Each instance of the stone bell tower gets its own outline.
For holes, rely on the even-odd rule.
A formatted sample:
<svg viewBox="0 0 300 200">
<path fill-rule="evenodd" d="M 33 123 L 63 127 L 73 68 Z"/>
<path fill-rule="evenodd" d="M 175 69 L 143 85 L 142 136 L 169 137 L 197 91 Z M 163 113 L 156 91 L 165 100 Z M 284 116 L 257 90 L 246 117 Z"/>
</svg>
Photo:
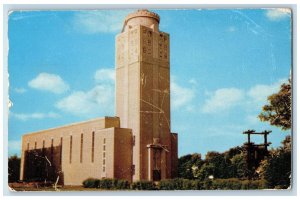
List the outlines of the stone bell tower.
<svg viewBox="0 0 300 200">
<path fill-rule="evenodd" d="M 145 10 L 139 10 L 130 14 L 125 19 L 122 31 L 116 38 L 116 114 L 120 119 L 122 128 L 131 128 L 133 137 L 132 141 L 133 145 L 133 156 L 132 175 L 133 181 L 140 180 L 157 180 L 177 177 L 177 134 L 171 133 L 170 112 L 170 66 L 169 33 L 159 32 L 159 27 L 160 17 L 155 13 Z"/>
</svg>

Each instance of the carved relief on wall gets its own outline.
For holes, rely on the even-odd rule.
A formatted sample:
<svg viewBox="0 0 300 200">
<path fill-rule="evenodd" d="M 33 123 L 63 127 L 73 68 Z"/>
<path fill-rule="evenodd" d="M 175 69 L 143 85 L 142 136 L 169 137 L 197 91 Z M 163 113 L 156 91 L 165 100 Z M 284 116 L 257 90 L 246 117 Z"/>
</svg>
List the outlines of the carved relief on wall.
<svg viewBox="0 0 300 200">
<path fill-rule="evenodd" d="M 129 63 L 130 63 L 138 61 L 138 53 L 139 55 L 138 48 L 139 41 L 138 34 L 138 30 L 136 29 L 129 31 L 129 45 L 128 43 L 129 49 L 128 47 L 129 51 L 128 57 L 129 61 Z"/>
<path fill-rule="evenodd" d="M 120 67 L 124 65 L 124 35 L 120 35 L 117 39 L 117 48 L 116 46 L 117 50 L 117 67 Z"/>
<path fill-rule="evenodd" d="M 164 61 L 169 61 L 169 39 L 168 35 L 164 34 L 160 33 L 162 34 L 159 34 L 158 43 L 158 58 Z"/>
<path fill-rule="evenodd" d="M 144 57 L 151 58 L 153 57 L 153 32 L 149 29 L 143 27 L 142 32 L 142 37 L 143 41 L 142 42 L 142 53 Z"/>
</svg>

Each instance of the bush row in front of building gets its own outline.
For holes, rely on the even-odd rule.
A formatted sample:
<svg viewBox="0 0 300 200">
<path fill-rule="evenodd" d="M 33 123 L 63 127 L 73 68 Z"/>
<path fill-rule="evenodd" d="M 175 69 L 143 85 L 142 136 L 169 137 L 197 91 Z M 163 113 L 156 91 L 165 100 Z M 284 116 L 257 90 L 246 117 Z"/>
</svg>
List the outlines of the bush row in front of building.
<svg viewBox="0 0 300 200">
<path fill-rule="evenodd" d="M 129 182 L 125 180 L 109 179 L 98 179 L 90 178 L 83 181 L 83 187 L 86 188 L 95 188 L 104 189 L 111 190 L 109 189 L 116 190 L 123 190 L 130 189 L 130 184 Z"/>
<path fill-rule="evenodd" d="M 159 182 L 158 187 L 159 190 L 250 190 L 261 189 L 265 188 L 265 185 L 263 181 L 259 180 L 243 180 L 235 178 L 231 178 L 229 179 L 223 179 L 207 180 L 203 181 L 199 180 L 179 179 L 177 179 L 163 180 Z"/>
<path fill-rule="evenodd" d="M 264 181 L 260 180 L 241 180 L 236 178 L 224 179 L 207 180 L 205 181 L 184 179 L 180 178 L 174 179 L 163 180 L 159 182 L 145 181 L 138 181 L 131 184 L 127 181 L 123 180 L 111 179 L 95 179 L 91 178 L 84 181 L 82 185 L 86 188 L 96 188 L 110 190 L 130 190 L 128 189 L 135 190 L 251 190 L 262 189 L 266 188 Z"/>
</svg>

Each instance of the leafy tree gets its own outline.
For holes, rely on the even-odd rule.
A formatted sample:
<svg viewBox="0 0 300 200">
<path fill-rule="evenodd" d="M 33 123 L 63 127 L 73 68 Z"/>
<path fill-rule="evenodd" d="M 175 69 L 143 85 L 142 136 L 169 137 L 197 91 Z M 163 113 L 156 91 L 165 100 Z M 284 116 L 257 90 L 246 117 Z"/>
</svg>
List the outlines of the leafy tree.
<svg viewBox="0 0 300 200">
<path fill-rule="evenodd" d="M 9 156 L 8 163 L 8 181 L 9 183 L 18 181 L 20 176 L 20 158 L 15 155 L 10 157 Z"/>
<path fill-rule="evenodd" d="M 227 178 L 229 175 L 230 170 L 229 168 L 230 164 L 228 159 L 227 161 L 226 159 L 223 152 L 223 154 L 218 152 L 212 151 L 207 153 L 205 158 L 205 162 L 199 170 L 198 169 L 197 175 L 201 180 L 205 180 L 206 179 L 211 175 L 215 178 Z"/>
<path fill-rule="evenodd" d="M 237 154 L 231 158 L 231 166 L 232 178 L 243 178 L 247 176 L 247 163 L 245 157 L 246 155 L 243 153 L 239 153 L 241 154 Z"/>
<path fill-rule="evenodd" d="M 289 79 L 288 83 L 286 83 L 282 84 L 279 92 L 272 95 L 268 97 L 269 104 L 263 106 L 262 111 L 259 115 L 258 117 L 259 117 L 261 121 L 269 121 L 270 124 L 282 128 L 282 130 L 287 130 L 291 128 L 291 101 L 292 103 L 291 96 L 291 82 Z"/>
<path fill-rule="evenodd" d="M 202 159 L 201 158 L 201 154 L 200 154 L 194 153 L 196 154 L 190 154 L 183 156 L 179 158 L 178 166 L 179 172 L 179 178 L 193 179 L 197 177 L 196 172 L 200 168 L 203 163 Z"/>
<path fill-rule="evenodd" d="M 265 179 L 267 187 L 270 188 L 287 188 L 290 186 L 291 170 L 291 140 L 290 136 L 287 136 L 285 140 L 282 142 L 283 146 L 277 149 L 270 151 L 270 156 L 261 162 L 260 168 L 259 169 L 261 178 Z"/>
<path fill-rule="evenodd" d="M 197 177 L 201 180 L 208 180 L 209 176 L 211 176 L 215 177 L 216 166 L 212 163 L 206 163 L 208 162 L 204 163 L 201 167 L 197 172 Z"/>
</svg>

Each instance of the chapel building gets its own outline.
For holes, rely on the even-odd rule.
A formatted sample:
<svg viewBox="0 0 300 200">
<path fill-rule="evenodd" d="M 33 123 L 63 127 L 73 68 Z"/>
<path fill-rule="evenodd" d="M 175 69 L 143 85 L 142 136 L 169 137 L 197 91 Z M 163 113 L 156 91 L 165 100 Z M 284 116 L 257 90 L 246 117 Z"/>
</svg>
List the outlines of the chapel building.
<svg viewBox="0 0 300 200">
<path fill-rule="evenodd" d="M 23 135 L 22 140 L 21 169 L 20 180 L 28 181 L 37 180 L 44 180 L 57 181 L 61 184 L 68 185 L 81 185 L 86 178 L 111 178 L 128 180 L 130 182 L 142 180 L 158 181 L 162 179 L 168 179 L 177 177 L 178 148 L 178 138 L 176 133 L 171 133 L 170 110 L 170 47 L 169 34 L 159 31 L 159 25 L 160 17 L 155 13 L 145 10 L 139 10 L 126 16 L 121 33 L 116 36 L 116 104 L 116 117 L 105 117 L 36 132 Z"/>
</svg>

